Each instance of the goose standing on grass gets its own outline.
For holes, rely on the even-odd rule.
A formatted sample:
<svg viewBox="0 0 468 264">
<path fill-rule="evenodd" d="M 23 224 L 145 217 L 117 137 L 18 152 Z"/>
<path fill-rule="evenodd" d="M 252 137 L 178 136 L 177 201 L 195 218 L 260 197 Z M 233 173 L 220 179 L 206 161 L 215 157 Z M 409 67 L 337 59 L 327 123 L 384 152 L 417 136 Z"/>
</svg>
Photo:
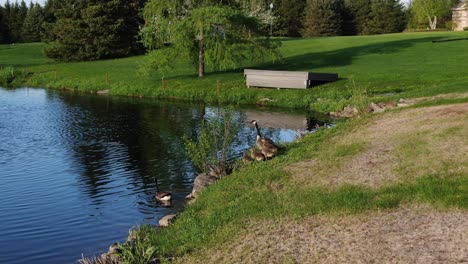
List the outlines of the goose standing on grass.
<svg viewBox="0 0 468 264">
<path fill-rule="evenodd" d="M 244 163 L 245 164 L 249 164 L 253 162 L 254 160 L 253 158 L 247 155 L 247 152 L 244 152 L 243 155 L 242 160 Z"/>
<path fill-rule="evenodd" d="M 260 152 L 262 151 L 258 151 L 253 148 L 250 149 L 251 157 L 257 161 L 265 161 L 265 157 L 263 153 Z"/>
<path fill-rule="evenodd" d="M 257 132 L 256 146 L 260 149 L 261 153 L 267 158 L 271 158 L 276 155 L 279 149 L 277 145 L 270 139 L 265 137 L 262 137 L 258 124 L 256 120 L 251 121 L 251 123 L 255 125 Z"/>
</svg>

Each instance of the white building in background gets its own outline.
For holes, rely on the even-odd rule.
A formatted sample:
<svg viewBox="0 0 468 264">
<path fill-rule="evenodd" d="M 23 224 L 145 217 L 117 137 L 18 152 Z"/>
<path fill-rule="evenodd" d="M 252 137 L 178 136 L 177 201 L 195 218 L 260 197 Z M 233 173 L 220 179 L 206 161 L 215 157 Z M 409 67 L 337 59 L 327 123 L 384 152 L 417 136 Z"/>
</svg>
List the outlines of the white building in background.
<svg viewBox="0 0 468 264">
<path fill-rule="evenodd" d="M 462 31 L 466 28 L 468 31 L 468 7 L 466 3 L 464 2 L 460 2 L 456 7 L 452 8 L 453 29 L 456 31 Z"/>
</svg>

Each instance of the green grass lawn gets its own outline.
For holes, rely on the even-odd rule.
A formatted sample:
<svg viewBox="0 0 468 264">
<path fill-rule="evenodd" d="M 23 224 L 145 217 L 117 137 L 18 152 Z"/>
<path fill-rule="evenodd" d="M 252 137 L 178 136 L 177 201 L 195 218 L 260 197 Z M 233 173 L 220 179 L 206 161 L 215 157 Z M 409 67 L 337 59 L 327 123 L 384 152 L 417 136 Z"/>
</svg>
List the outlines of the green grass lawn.
<svg viewBox="0 0 468 264">
<path fill-rule="evenodd" d="M 69 88 L 90 91 L 110 89 L 111 94 L 141 96 L 236 104 L 254 104 L 264 97 L 274 100 L 267 104 L 278 106 L 300 108 L 312 108 L 319 111 L 337 110 L 348 104 L 355 104 L 353 89 L 358 87 L 365 92 L 369 100 L 378 101 L 437 95 L 437 94 L 468 91 L 468 77 L 465 71 L 468 54 L 466 48 L 468 41 L 460 41 L 432 43 L 433 40 L 468 37 L 467 32 L 434 32 L 432 33 L 408 33 L 371 36 L 337 37 L 283 40 L 282 50 L 283 60 L 275 64 L 268 62 L 261 65 L 244 65 L 248 67 L 267 69 L 327 72 L 339 73 L 340 81 L 305 90 L 250 89 L 245 87 L 245 82 L 241 70 L 234 71 L 209 73 L 202 79 L 197 78 L 195 69 L 188 65 L 181 65 L 166 77 L 166 89 L 162 89 L 161 76 L 156 73 L 150 77 L 142 77 L 137 70 L 146 57 L 142 56 L 104 61 L 73 63 L 62 63 L 49 60 L 43 55 L 42 50 L 46 44 L 20 44 L 13 46 L 6 45 L 0 46 L 0 67 L 12 65 L 33 73 L 25 84 L 36 87 Z M 221 89 L 218 95 L 216 87 L 216 80 L 221 81 Z"/>
<path fill-rule="evenodd" d="M 37 87 L 68 88 L 90 91 L 110 89 L 112 94 L 158 97 L 221 103 L 252 104 L 263 98 L 272 98 L 271 105 L 299 108 L 312 108 L 319 111 L 337 110 L 348 104 L 365 106 L 368 101 L 385 101 L 468 91 L 468 77 L 466 70 L 468 41 L 432 43 L 433 40 L 468 37 L 468 33 L 437 32 L 433 33 L 412 33 L 371 36 L 339 37 L 283 40 L 282 49 L 283 59 L 282 63 L 245 66 L 266 69 L 332 72 L 340 74 L 340 81 L 305 90 L 247 89 L 241 71 L 209 73 L 204 79 L 197 79 L 195 69 L 183 65 L 166 77 L 166 89 L 162 90 L 160 76 L 143 77 L 138 74 L 138 68 L 145 56 L 103 61 L 76 63 L 62 63 L 49 60 L 41 53 L 46 44 L 22 44 L 14 46 L 0 46 L 0 67 L 12 66 L 30 72 L 24 84 Z M 394 155 L 404 161 L 402 168 L 396 166 L 396 173 L 404 179 L 374 188 L 357 184 L 346 184 L 333 188 L 296 183 L 284 168 L 301 161 L 316 159 L 335 171 L 352 158 L 366 151 L 369 146 L 365 143 L 344 138 L 348 133 L 359 135 L 364 127 L 379 123 L 379 116 L 367 117 L 343 123 L 332 129 L 323 130 L 287 146 L 281 156 L 268 162 L 254 164 L 243 168 L 204 191 L 196 203 L 188 207 L 170 228 L 161 230 L 145 227 L 139 233 L 141 239 L 133 249 L 127 247 L 124 252 L 130 263 L 145 263 L 142 259 L 158 256 L 165 257 L 173 256 L 178 257 L 219 245 L 245 232 L 249 222 L 267 219 L 291 218 L 300 220 L 308 216 L 355 213 L 392 208 L 408 203 L 426 203 L 445 210 L 455 208 L 468 209 L 467 175 L 452 168 L 466 168 L 466 159 L 442 163 L 429 143 L 432 138 L 445 142 L 457 140 L 452 147 L 466 146 L 466 122 L 460 121 L 461 127 L 449 127 L 445 133 L 451 140 L 424 135 L 427 131 L 397 143 Z M 431 104 L 445 104 L 467 102 L 466 98 L 436 100 Z M 220 95 L 216 93 L 216 79 L 221 81 Z M 405 109 L 389 113 L 390 119 Z M 435 173 L 431 168 L 439 168 Z M 438 122 L 443 123 L 443 117 Z"/>
<path fill-rule="evenodd" d="M 337 171 L 356 156 L 365 153 L 369 146 L 355 142 L 356 138 L 368 138 L 360 132 L 384 120 L 397 120 L 405 117 L 406 113 L 396 111 L 385 116 L 369 116 L 340 124 L 334 128 L 317 132 L 287 146 L 283 154 L 271 161 L 252 164 L 242 168 L 204 191 L 194 204 L 189 206 L 179 216 L 175 224 L 166 229 L 157 229 L 150 227 L 143 227 L 138 234 L 141 241 L 137 246 L 144 250 L 126 252 L 128 263 L 143 263 L 145 249 L 153 248 L 157 255 L 164 258 L 169 256 L 182 257 L 230 243 L 247 232 L 252 223 L 261 223 L 266 220 L 291 219 L 300 221 L 310 216 L 317 215 L 332 216 L 394 209 L 407 204 L 427 204 L 442 210 L 457 209 L 468 210 L 468 179 L 466 171 L 466 160 L 453 161 L 446 165 L 425 140 L 432 139 L 434 135 L 420 136 L 417 133 L 402 142 L 399 137 L 392 140 L 391 144 L 395 144 L 395 150 L 389 151 L 402 159 L 404 168 L 400 168 L 397 161 L 390 161 L 401 178 L 377 187 L 343 183 L 331 188 L 308 183 L 311 179 L 298 182 L 294 173 L 290 173 L 284 168 L 305 160 L 314 160 L 326 166 L 329 172 L 326 178 Z M 456 125 L 445 132 L 437 129 L 426 132 L 466 141 L 463 135 L 467 128 L 466 123 L 461 125 L 457 122 L 451 123 Z M 423 131 L 422 127 L 408 123 L 408 127 Z M 310 177 L 320 177 L 321 172 L 311 172 Z M 371 144 L 379 143 L 380 139 L 369 139 Z M 466 116 L 461 116 L 456 120 L 466 120 Z M 444 124 L 443 117 L 439 117 L 439 123 Z M 312 165 L 311 169 L 316 169 L 321 167 Z M 461 167 L 459 171 L 453 170 L 457 166 Z M 446 139 L 435 137 L 442 142 Z M 366 175 L 369 179 L 375 175 Z"/>
</svg>

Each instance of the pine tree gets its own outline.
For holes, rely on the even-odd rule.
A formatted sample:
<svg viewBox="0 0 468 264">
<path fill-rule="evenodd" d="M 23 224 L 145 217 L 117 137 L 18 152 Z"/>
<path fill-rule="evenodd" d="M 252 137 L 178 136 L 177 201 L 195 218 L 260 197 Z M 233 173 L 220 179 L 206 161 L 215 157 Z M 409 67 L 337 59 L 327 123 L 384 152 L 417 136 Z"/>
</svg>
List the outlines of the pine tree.
<svg viewBox="0 0 468 264">
<path fill-rule="evenodd" d="M 328 36 L 339 35 L 343 32 L 341 28 L 342 20 L 341 13 L 342 5 L 340 0 L 307 0 L 306 13 L 304 24 L 304 36 L 310 37 L 311 36 Z"/>
<path fill-rule="evenodd" d="M 345 0 L 345 9 L 347 12 L 346 21 L 345 19 L 344 27 L 347 35 L 353 35 L 357 34 L 359 35 L 366 34 L 369 22 L 371 19 L 371 0 Z"/>
<path fill-rule="evenodd" d="M 301 36 L 301 32 L 303 28 L 304 13 L 304 9 L 306 5 L 307 0 L 277 0 L 275 4 L 274 12 L 276 17 L 278 18 L 275 24 L 275 29 L 276 35 L 286 36 L 291 37 L 297 37 Z"/>
<path fill-rule="evenodd" d="M 54 25 L 52 37 L 56 41 L 45 50 L 48 57 L 69 61 L 74 61 L 95 60 L 120 57 L 126 56 L 137 53 L 141 48 L 136 39 L 139 29 L 140 21 L 138 14 L 138 10 L 142 7 L 144 1 L 138 0 L 129 1 L 119 0 L 101 1 L 81 0 L 62 0 L 54 3 L 55 15 L 57 19 Z"/>
<path fill-rule="evenodd" d="M 45 4 L 43 9 L 44 17 L 44 21 L 41 26 L 42 27 L 41 34 L 41 41 L 46 42 L 52 42 L 55 40 L 54 27 L 55 24 L 57 20 L 56 16 L 58 4 L 57 3 L 61 0 L 47 0 Z"/>
<path fill-rule="evenodd" d="M 8 32 L 7 31 L 7 25 L 5 19 L 5 12 L 4 8 L 0 5 L 0 44 L 6 43 L 7 40 L 6 40 Z"/>
<path fill-rule="evenodd" d="M 12 42 L 23 42 L 22 35 L 23 24 L 28 12 L 28 8 L 24 0 L 19 4 L 16 1 L 15 4 L 11 7 L 10 11 L 9 20 L 9 26 L 11 33 L 12 38 Z"/>
<path fill-rule="evenodd" d="M 12 43 L 13 41 L 11 26 L 11 16 L 13 7 L 9 1 L 10 0 L 7 0 L 4 6 L 3 19 L 5 27 L 3 30 L 4 34 L 5 34 L 3 38 L 4 39 L 4 43 Z"/>
<path fill-rule="evenodd" d="M 371 7 L 370 18 L 365 29 L 362 33 L 365 34 L 379 34 L 400 32 L 403 31 L 406 25 L 406 19 L 402 4 L 397 0 L 372 0 Z"/>
<path fill-rule="evenodd" d="M 43 31 L 42 25 L 44 21 L 44 15 L 42 7 L 38 4 L 36 4 L 31 6 L 29 10 L 26 18 L 24 21 L 23 28 L 22 37 L 25 42 L 37 42 L 41 41 L 41 35 Z"/>
</svg>

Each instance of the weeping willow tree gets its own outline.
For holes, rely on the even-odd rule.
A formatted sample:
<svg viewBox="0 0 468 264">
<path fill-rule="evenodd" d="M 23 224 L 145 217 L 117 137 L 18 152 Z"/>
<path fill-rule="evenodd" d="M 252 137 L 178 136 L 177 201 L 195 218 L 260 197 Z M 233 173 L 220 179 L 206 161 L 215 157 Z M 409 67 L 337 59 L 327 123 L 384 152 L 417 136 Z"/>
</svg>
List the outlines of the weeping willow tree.
<svg viewBox="0 0 468 264">
<path fill-rule="evenodd" d="M 267 38 L 262 36 L 258 20 L 254 17 L 246 15 L 239 1 L 179 0 L 152 0 L 145 5 L 144 13 L 145 25 L 141 33 L 144 45 L 150 50 L 148 65 L 144 65 L 147 71 L 155 69 L 163 74 L 173 68 L 175 63 L 182 60 L 193 64 L 198 70 L 198 76 L 203 77 L 207 66 L 214 70 L 223 70 L 235 68 L 244 62 L 259 62 L 269 58 L 275 59 L 279 57 L 278 42 L 274 42 Z"/>
</svg>

